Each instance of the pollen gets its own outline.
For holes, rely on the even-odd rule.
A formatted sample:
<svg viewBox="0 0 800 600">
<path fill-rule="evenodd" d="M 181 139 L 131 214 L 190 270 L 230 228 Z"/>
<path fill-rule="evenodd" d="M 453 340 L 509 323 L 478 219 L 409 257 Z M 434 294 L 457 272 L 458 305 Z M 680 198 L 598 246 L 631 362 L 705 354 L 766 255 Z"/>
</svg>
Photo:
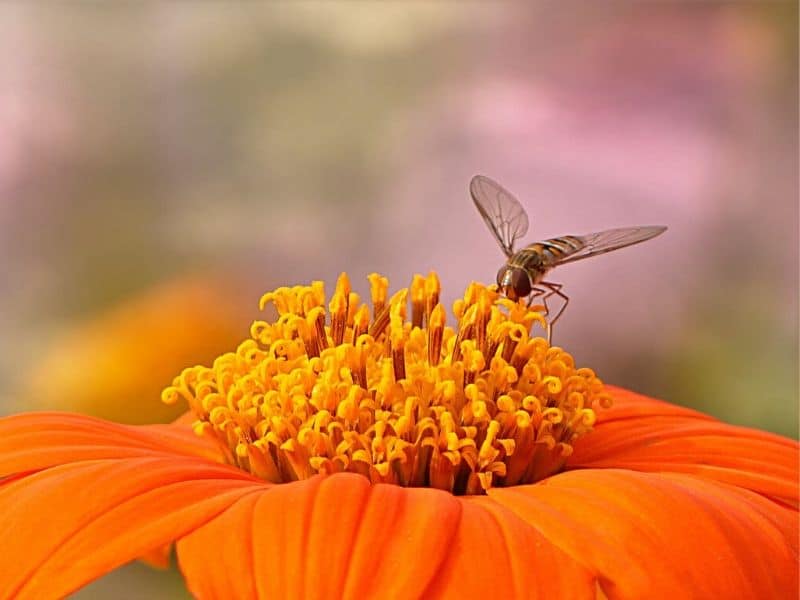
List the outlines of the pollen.
<svg viewBox="0 0 800 600">
<path fill-rule="evenodd" d="M 528 484 L 561 471 L 576 439 L 592 431 L 597 409 L 610 406 L 611 397 L 591 368 L 577 368 L 571 355 L 532 332 L 548 328 L 544 316 L 533 307 L 501 297 L 496 288 L 472 283 L 453 307 L 454 326 L 447 326 L 447 314 L 439 299 L 441 287 L 436 273 L 415 276 L 409 288 L 389 294 L 389 280 L 377 274 L 370 275 L 371 302 L 363 302 L 342 273 L 329 300 L 322 283 L 277 289 L 262 296 L 260 307 L 274 306 L 278 318 L 253 322 L 248 339 L 207 367 L 186 368 L 161 395 L 168 404 L 184 398 L 196 415 L 195 432 L 216 438 L 228 462 L 268 481 L 282 483 L 337 472 L 358 472 L 372 482 L 443 489 L 454 494 L 482 494 L 492 487 Z"/>
</svg>

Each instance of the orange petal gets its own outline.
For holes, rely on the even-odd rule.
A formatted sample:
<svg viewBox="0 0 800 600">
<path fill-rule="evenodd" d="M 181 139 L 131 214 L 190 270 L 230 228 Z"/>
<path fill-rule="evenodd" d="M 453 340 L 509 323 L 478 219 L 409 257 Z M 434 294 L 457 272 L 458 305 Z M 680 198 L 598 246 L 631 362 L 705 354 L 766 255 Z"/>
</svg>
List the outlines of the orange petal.
<svg viewBox="0 0 800 600">
<path fill-rule="evenodd" d="M 0 596 L 26 598 L 61 597 L 115 568 L 165 545 L 211 519 L 241 497 L 265 486 L 241 471 L 195 458 L 154 457 L 84 461 L 55 467 L 24 477 L 12 478 L 0 487 Z"/>
<path fill-rule="evenodd" d="M 713 417 L 691 409 L 639 394 L 616 386 L 606 385 L 605 389 L 613 395 L 613 404 L 610 408 L 599 410 L 598 421 L 606 422 L 645 416 L 661 416 L 690 417 L 702 420 L 717 421 Z"/>
<path fill-rule="evenodd" d="M 426 598 L 556 598 L 563 599 L 595 597 L 595 578 L 591 572 L 553 544 L 538 531 L 492 498 L 472 497 L 464 500 L 461 523 L 448 555 L 448 559 L 424 596 Z"/>
<path fill-rule="evenodd" d="M 121 425 L 91 417 L 68 413 L 41 412 L 20 414 L 0 419 L 0 478 L 15 473 L 32 471 L 81 460 L 153 456 L 191 456 L 216 461 L 220 461 L 220 453 L 209 441 L 198 436 L 188 427 L 177 425 L 155 425 L 143 427 Z"/>
<path fill-rule="evenodd" d="M 506 506 L 598 576 L 602 592 L 611 598 L 679 597 L 726 598 L 790 598 L 798 595 L 798 516 L 795 510 L 786 508 L 752 492 L 686 475 L 640 473 L 632 471 L 592 469 L 562 473 L 536 485 L 492 489 L 489 496 Z"/>
<path fill-rule="evenodd" d="M 168 543 L 147 553 L 138 559 L 156 569 L 167 569 L 170 565 L 170 558 L 173 547 L 173 543 Z M 196 415 L 191 411 L 186 411 L 173 421 L 170 430 L 175 431 L 180 435 L 185 435 L 186 431 L 197 419 Z M 211 441 L 204 438 L 202 442 L 206 442 L 213 448 Z M 199 439 L 198 435 L 194 434 L 195 440 Z"/>
<path fill-rule="evenodd" d="M 460 518 L 461 503 L 451 495 L 433 490 L 404 488 L 387 485 L 371 486 L 366 478 L 353 474 L 339 474 L 270 487 L 262 492 L 257 499 L 245 498 L 233 505 L 223 514 L 178 542 L 177 547 L 179 561 L 191 592 L 199 597 L 249 597 L 256 591 L 259 597 L 307 598 L 346 597 L 364 598 L 381 596 L 392 598 L 420 597 L 446 557 Z"/>
<path fill-rule="evenodd" d="M 172 425 L 177 425 L 190 427 L 197 420 L 197 416 L 190 410 L 183 413 L 179 416 L 173 421 L 172 420 Z"/>
<path fill-rule="evenodd" d="M 640 471 L 661 472 L 666 471 L 687 473 L 749 489 L 793 506 L 797 506 L 800 456 L 797 442 L 770 433 L 729 425 L 688 409 L 677 407 L 623 390 L 612 388 L 615 400 L 614 408 L 601 412 L 594 432 L 576 441 L 574 454 L 568 459 L 567 468 L 622 468 Z"/>
<path fill-rule="evenodd" d="M 352 474 L 340 474 L 271 487 L 240 499 L 223 514 L 177 542 L 178 559 L 192 593 L 198 597 L 351 598 L 475 597 L 594 598 L 595 576 L 509 510 L 488 498 L 459 499 L 441 491 L 369 484 L 365 478 Z"/>
<path fill-rule="evenodd" d="M 170 556 L 173 544 L 170 542 L 145 553 L 138 559 L 156 569 L 165 569 L 169 567 L 170 563 Z"/>
</svg>

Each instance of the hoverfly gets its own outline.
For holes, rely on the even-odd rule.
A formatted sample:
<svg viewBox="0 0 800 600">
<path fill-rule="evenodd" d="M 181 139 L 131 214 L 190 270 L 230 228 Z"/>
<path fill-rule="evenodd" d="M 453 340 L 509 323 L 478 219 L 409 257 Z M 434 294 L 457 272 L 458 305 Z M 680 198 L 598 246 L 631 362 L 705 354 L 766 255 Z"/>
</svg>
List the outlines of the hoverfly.
<svg viewBox="0 0 800 600">
<path fill-rule="evenodd" d="M 550 330 L 569 304 L 569 297 L 561 291 L 562 284 L 545 281 L 544 277 L 554 267 L 608 252 L 648 240 L 664 232 L 667 228 L 663 226 L 645 226 L 611 229 L 585 235 L 569 235 L 553 238 L 530 244 L 519 250 L 515 250 L 515 243 L 526 234 L 529 224 L 527 213 L 517 199 L 500 185 L 488 177 L 477 175 L 471 179 L 470 192 L 476 207 L 507 257 L 507 261 L 497 272 L 497 286 L 512 301 L 527 297 L 530 305 L 534 298 L 541 298 L 547 315 L 548 314 L 547 299 L 554 295 L 558 296 L 564 301 L 556 316 L 548 321 Z"/>
</svg>

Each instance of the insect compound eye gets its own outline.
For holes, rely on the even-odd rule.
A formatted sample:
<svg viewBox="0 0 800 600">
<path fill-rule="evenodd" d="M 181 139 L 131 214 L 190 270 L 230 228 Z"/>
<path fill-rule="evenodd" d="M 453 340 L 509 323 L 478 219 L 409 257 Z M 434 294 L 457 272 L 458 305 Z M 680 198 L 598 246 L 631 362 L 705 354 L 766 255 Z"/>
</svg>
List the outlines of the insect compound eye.
<svg viewBox="0 0 800 600">
<path fill-rule="evenodd" d="M 532 289 L 530 279 L 527 272 L 523 269 L 519 268 L 512 269 L 510 285 L 518 299 L 530 295 Z"/>
<path fill-rule="evenodd" d="M 511 284 L 510 283 L 508 276 L 510 270 L 507 266 L 503 266 L 498 270 L 496 280 L 498 287 L 501 289 Z"/>
</svg>

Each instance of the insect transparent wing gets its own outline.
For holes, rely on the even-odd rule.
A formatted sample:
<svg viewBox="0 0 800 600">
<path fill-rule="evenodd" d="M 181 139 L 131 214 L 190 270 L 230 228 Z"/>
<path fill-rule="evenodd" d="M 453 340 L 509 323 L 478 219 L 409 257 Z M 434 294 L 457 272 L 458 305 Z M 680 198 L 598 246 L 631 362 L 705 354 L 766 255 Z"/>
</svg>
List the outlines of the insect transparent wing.
<svg viewBox="0 0 800 600">
<path fill-rule="evenodd" d="M 601 254 L 639 243 L 650 239 L 664 232 L 668 228 L 663 226 L 642 226 L 635 227 L 612 229 L 582 236 L 574 236 L 585 244 L 581 249 L 567 256 L 562 260 L 558 261 L 559 265 Z"/>
<path fill-rule="evenodd" d="M 517 240 L 526 234 L 529 224 L 528 217 L 525 210 L 515 197 L 492 179 L 478 174 L 470 181 L 470 192 L 476 207 L 506 255 L 510 257 L 514 251 L 514 245 Z"/>
</svg>

